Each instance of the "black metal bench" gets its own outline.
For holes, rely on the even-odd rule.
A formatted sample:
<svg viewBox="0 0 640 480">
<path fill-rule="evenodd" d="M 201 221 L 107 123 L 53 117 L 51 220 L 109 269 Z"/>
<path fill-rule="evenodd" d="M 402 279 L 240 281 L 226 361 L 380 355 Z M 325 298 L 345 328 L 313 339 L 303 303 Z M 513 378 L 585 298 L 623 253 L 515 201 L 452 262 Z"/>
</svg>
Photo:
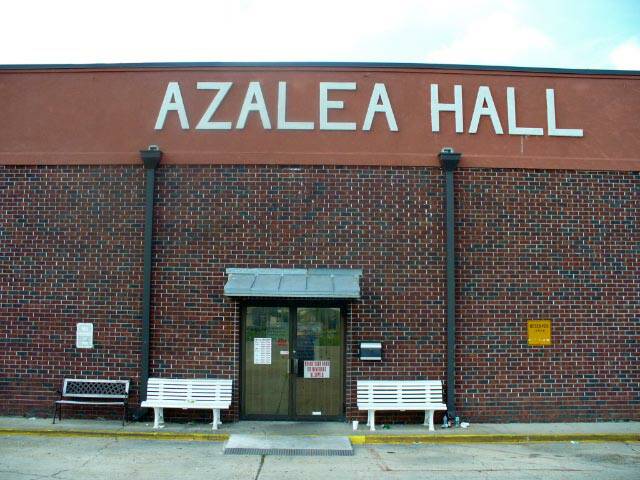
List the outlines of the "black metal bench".
<svg viewBox="0 0 640 480">
<path fill-rule="evenodd" d="M 124 427 L 128 409 L 129 385 L 129 380 L 108 380 L 86 379 L 64 379 L 63 387 L 62 391 L 56 392 L 60 395 L 60 399 L 55 401 L 54 406 L 53 424 L 58 414 L 60 422 L 62 418 L 62 405 L 82 405 L 105 406 L 121 406 L 123 410 L 122 422 Z"/>
</svg>

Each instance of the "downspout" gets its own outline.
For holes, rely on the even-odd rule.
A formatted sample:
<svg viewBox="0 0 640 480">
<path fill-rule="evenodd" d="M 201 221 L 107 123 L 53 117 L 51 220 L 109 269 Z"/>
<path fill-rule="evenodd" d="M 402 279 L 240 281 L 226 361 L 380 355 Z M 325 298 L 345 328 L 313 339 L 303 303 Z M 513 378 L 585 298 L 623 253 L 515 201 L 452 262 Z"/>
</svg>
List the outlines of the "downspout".
<svg viewBox="0 0 640 480">
<path fill-rule="evenodd" d="M 448 418 L 452 419 L 456 417 L 455 387 L 455 348 L 456 344 L 455 325 L 455 254 L 454 231 L 455 220 L 454 215 L 454 172 L 458 165 L 461 156 L 460 152 L 456 154 L 452 148 L 443 148 L 439 155 L 440 162 L 445 176 L 445 199 L 446 233 L 447 279 L 447 402 L 447 412 Z"/>
<path fill-rule="evenodd" d="M 147 386 L 149 375 L 150 316 L 151 304 L 151 286 L 152 264 L 154 196 L 155 174 L 163 153 L 156 145 L 150 145 L 147 150 L 141 150 L 140 155 L 144 165 L 146 175 L 145 196 L 145 216 L 144 249 L 143 286 L 142 313 L 140 382 L 139 391 L 140 402 L 146 400 Z M 134 416 L 138 419 L 144 415 L 147 409 L 140 408 Z"/>
</svg>

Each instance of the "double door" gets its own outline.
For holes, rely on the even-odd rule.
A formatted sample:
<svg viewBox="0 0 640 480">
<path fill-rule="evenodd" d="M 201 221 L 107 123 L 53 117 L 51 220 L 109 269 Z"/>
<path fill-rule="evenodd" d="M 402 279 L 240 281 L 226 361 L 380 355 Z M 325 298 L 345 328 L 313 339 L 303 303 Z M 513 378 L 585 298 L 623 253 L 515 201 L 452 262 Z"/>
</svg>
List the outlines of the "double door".
<svg viewBox="0 0 640 480">
<path fill-rule="evenodd" d="M 343 417 L 343 387 L 344 383 L 343 366 L 344 353 L 343 312 L 341 306 L 316 306 L 311 305 L 247 305 L 242 310 L 242 399 L 241 408 L 243 418 L 298 419 L 336 419 Z"/>
</svg>

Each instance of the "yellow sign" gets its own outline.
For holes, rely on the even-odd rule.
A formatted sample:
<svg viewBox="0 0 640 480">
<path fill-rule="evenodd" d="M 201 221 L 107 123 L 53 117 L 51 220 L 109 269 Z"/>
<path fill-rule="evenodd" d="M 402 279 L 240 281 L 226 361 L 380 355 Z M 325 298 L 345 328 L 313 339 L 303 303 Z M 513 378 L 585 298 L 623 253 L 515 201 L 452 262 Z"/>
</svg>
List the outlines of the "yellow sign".
<svg viewBox="0 0 640 480">
<path fill-rule="evenodd" d="M 551 320 L 545 320 L 528 320 L 528 344 L 532 346 L 548 346 L 552 344 L 551 339 Z"/>
</svg>

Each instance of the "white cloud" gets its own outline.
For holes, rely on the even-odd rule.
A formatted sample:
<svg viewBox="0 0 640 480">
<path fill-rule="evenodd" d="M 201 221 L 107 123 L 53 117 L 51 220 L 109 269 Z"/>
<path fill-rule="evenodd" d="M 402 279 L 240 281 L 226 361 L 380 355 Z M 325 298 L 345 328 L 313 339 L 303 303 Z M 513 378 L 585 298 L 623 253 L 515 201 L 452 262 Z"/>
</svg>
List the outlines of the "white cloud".
<svg viewBox="0 0 640 480">
<path fill-rule="evenodd" d="M 640 70 L 640 44 L 637 38 L 633 37 L 628 39 L 619 45 L 610 52 L 609 58 L 615 69 L 630 70 Z"/>
<path fill-rule="evenodd" d="M 426 61 L 436 63 L 488 64 L 489 65 L 521 65 L 528 62 L 532 55 L 543 58 L 554 46 L 553 40 L 541 31 L 528 25 L 511 13 L 505 12 L 496 12 L 477 19 L 470 22 L 452 42 L 443 47 L 426 54 Z"/>
</svg>

